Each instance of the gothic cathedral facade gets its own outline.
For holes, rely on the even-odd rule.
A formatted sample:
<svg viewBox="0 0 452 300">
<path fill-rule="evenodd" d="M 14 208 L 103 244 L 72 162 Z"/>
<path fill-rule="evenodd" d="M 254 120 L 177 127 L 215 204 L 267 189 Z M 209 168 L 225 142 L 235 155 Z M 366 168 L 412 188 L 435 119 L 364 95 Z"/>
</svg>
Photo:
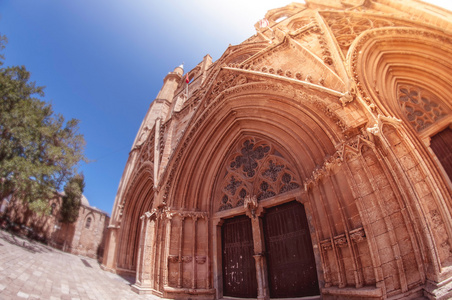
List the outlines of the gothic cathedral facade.
<svg viewBox="0 0 452 300">
<path fill-rule="evenodd" d="M 308 0 L 305 5 L 295 3 L 268 12 L 265 17 L 269 24 L 256 24 L 256 34 L 238 45 L 229 47 L 215 63 L 208 54 L 194 69 L 186 72 L 179 66 L 165 77 L 163 86 L 144 119 L 136 137 L 119 186 L 110 223 L 103 264 L 104 269 L 135 276 L 134 291 L 172 299 L 221 299 L 229 297 L 261 299 L 314 297 L 326 299 L 411 299 L 421 297 L 444 300 L 452 295 L 452 13 L 416 0 Z"/>
</svg>

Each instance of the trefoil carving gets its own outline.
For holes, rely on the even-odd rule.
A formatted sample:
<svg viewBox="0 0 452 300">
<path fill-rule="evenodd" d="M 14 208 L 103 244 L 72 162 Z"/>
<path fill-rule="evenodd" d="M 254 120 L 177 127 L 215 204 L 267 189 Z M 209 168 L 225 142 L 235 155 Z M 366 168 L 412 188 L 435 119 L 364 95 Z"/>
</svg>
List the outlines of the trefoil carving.
<svg viewBox="0 0 452 300">
<path fill-rule="evenodd" d="M 249 199 L 254 199 L 258 202 L 265 199 L 299 188 L 301 185 L 290 165 L 279 151 L 270 142 L 254 137 L 248 137 L 242 139 L 231 153 L 228 160 L 226 162 L 224 176 L 220 183 L 218 211 L 222 211 L 238 207 L 249 205 Z"/>
<path fill-rule="evenodd" d="M 422 88 L 415 86 L 405 84 L 398 86 L 398 100 L 401 108 L 410 123 L 417 132 L 420 132 L 434 124 L 437 121 L 447 115 L 447 113 L 440 100 L 432 94 Z"/>
</svg>

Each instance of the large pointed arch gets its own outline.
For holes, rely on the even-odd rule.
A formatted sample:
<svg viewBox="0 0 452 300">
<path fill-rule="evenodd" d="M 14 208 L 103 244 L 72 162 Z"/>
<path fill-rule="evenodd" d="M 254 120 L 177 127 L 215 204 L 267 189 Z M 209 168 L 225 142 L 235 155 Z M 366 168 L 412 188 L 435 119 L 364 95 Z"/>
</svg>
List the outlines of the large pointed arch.
<svg viewBox="0 0 452 300">
<path fill-rule="evenodd" d="M 124 198 L 121 216 L 120 229 L 118 245 L 117 267 L 118 271 L 128 274 L 132 274 L 136 271 L 137 265 L 139 241 L 140 238 L 138 229 L 141 225 L 140 217 L 146 212 L 152 209 L 154 198 L 153 164 L 145 163 L 137 172 L 131 181 Z"/>
<path fill-rule="evenodd" d="M 186 131 L 176 151 L 176 158 L 168 168 L 165 197 L 169 200 L 169 206 L 206 211 L 210 210 L 210 199 L 211 189 L 219 164 L 226 155 L 230 145 L 241 135 L 245 133 L 264 135 L 269 139 L 285 145 L 287 152 L 300 154 L 293 159 L 299 168 L 300 179 L 309 177 L 314 169 L 319 165 L 323 164 L 325 157 L 330 156 L 336 151 L 336 145 L 345 134 L 343 130 L 348 129 L 347 125 L 343 126 L 348 120 L 341 121 L 333 111 L 326 108 L 325 102 L 341 111 L 338 99 L 325 93 L 323 97 L 315 93 L 310 95 L 300 91 L 297 95 L 290 85 L 261 83 L 256 82 L 230 89 L 221 94 L 211 101 L 206 101 L 209 106 L 197 117 Z M 187 203 L 187 199 L 195 199 L 193 203 Z M 177 192 L 185 191 L 183 195 Z M 198 201 L 202 199 L 203 203 Z"/>
<path fill-rule="evenodd" d="M 304 182 L 309 178 L 329 159 L 334 156 L 340 143 L 347 135 L 350 128 L 347 124 L 356 124 L 354 118 L 342 119 L 338 117 L 342 112 L 343 108 L 337 98 L 326 93 L 296 91 L 291 85 L 278 82 L 270 83 L 249 82 L 241 84 L 228 88 L 221 92 L 213 99 L 204 99 L 206 108 L 196 116 L 186 131 L 168 167 L 166 185 L 162 187 L 167 207 L 188 212 L 195 211 L 205 212 L 215 219 L 214 224 L 197 225 L 197 231 L 210 232 L 215 235 L 214 240 L 210 240 L 207 246 L 212 260 L 208 266 L 212 271 L 214 286 L 221 297 L 222 285 L 216 281 L 220 273 L 218 255 L 216 223 L 225 217 L 231 217 L 246 213 L 243 206 L 217 214 L 218 202 L 222 201 L 217 194 L 216 184 L 222 181 L 223 167 L 234 150 L 234 146 L 252 137 L 259 142 L 270 143 L 285 161 L 290 163 L 285 173 L 290 174 L 291 180 L 285 180 L 295 188 L 265 200 L 267 205 L 273 206 L 294 200 L 310 202 L 310 198 L 306 196 Z M 186 236 L 185 227 L 194 228 L 193 224 L 184 219 L 175 218 L 170 229 L 183 239 L 177 243 L 165 242 L 169 244 L 168 253 L 191 253 L 184 248 Z M 311 220 L 309 233 L 314 244 L 318 245 L 318 238 Z M 317 246 L 311 244 L 315 257 L 315 262 L 320 270 L 321 261 Z M 310 205 L 306 203 L 306 212 L 309 220 L 314 219 Z M 356 109 L 356 102 L 347 107 L 350 111 Z M 268 167 L 270 163 L 270 156 L 263 164 Z M 252 187 L 259 189 L 259 182 Z"/>
<path fill-rule="evenodd" d="M 429 147 L 430 136 L 443 129 L 452 122 L 450 95 L 452 91 L 450 71 L 452 67 L 452 39 L 443 33 L 425 29 L 401 27 L 397 28 L 376 29 L 363 33 L 353 43 L 348 54 L 350 65 L 350 72 L 354 74 L 359 92 L 369 108 L 378 116 L 378 120 L 389 119 L 395 120 L 390 124 L 378 121 L 381 131 L 376 133 L 381 139 L 382 147 L 389 149 L 386 158 L 392 170 L 400 179 L 402 196 L 417 230 L 421 233 L 422 239 L 419 243 L 426 245 L 424 250 L 433 269 L 426 273 L 432 280 L 441 281 L 442 276 L 450 276 L 446 270 L 450 265 L 450 257 L 452 232 L 450 195 L 451 187 L 447 182 L 447 175 L 443 174 L 433 152 Z M 420 116 L 427 113 L 433 101 L 436 107 L 430 116 Z M 427 107 L 425 111 L 421 111 L 420 106 Z"/>
</svg>

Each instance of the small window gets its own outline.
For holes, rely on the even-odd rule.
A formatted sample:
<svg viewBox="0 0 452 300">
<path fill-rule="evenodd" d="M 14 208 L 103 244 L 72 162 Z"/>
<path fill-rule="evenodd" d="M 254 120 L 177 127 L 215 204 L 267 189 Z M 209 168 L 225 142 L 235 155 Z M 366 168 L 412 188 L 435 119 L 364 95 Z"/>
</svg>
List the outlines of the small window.
<svg viewBox="0 0 452 300">
<path fill-rule="evenodd" d="M 56 206 L 56 203 L 52 203 L 51 207 L 51 211 L 50 214 L 53 215 L 54 215 Z"/>
<path fill-rule="evenodd" d="M 85 228 L 89 229 L 90 227 L 91 221 L 91 217 L 88 217 L 86 221 Z"/>
</svg>

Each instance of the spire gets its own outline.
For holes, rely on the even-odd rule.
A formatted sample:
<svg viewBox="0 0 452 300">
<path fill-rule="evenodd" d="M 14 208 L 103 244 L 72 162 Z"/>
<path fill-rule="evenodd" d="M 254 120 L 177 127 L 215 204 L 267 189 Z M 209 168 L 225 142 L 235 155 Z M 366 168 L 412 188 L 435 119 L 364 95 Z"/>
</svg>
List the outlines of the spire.
<svg viewBox="0 0 452 300">
<path fill-rule="evenodd" d="M 173 72 L 178 74 L 182 76 L 182 75 L 184 72 L 184 64 L 182 63 L 181 65 L 175 68 Z"/>
</svg>

